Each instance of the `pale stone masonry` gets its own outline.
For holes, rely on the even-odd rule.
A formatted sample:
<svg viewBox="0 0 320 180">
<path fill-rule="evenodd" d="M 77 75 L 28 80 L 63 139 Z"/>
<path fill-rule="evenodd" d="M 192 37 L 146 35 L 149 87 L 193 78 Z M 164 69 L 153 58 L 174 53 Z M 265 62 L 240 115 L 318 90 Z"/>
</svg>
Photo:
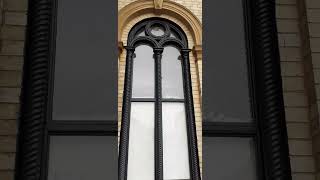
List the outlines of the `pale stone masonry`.
<svg viewBox="0 0 320 180">
<path fill-rule="evenodd" d="M 293 180 L 320 180 L 320 131 L 319 127 L 320 77 L 320 0 L 277 0 L 277 20 L 283 84 L 286 118 L 288 130 L 290 155 Z M 23 61 L 23 54 L 27 8 L 27 0 L 0 0 L 0 179 L 9 180 L 13 180 L 14 169 L 17 123 L 16 125 L 17 114 L 19 110 L 19 98 L 21 83 L 21 76 Z M 202 61 L 195 63 L 195 58 L 191 52 L 190 57 L 195 104 L 197 127 L 197 135 L 201 138 L 201 79 Z M 200 0 L 173 0 L 183 5 L 187 8 L 202 21 L 202 5 Z M 119 58 L 119 117 L 121 117 L 122 98 L 124 71 L 125 63 L 124 65 L 125 52 Z M 119 0 L 119 10 L 135 0 Z M 152 16 L 152 14 L 141 15 L 140 20 Z M 129 24 L 123 33 L 128 34 L 129 28 L 133 26 Z M 125 34 L 121 40 L 125 43 L 126 40 Z M 131 23 L 137 23 L 138 19 Z M 197 144 L 201 147 L 201 141 Z M 201 158 L 201 148 L 199 148 L 200 152 Z M 192 41 L 189 45 L 193 45 Z"/>
</svg>

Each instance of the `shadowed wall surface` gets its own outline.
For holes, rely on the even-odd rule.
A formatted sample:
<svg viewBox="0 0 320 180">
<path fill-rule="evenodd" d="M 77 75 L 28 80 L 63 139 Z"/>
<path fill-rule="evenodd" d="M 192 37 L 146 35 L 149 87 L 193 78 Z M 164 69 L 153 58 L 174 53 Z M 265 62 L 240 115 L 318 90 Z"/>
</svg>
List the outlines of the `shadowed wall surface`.
<svg viewBox="0 0 320 180">
<path fill-rule="evenodd" d="M 276 0 L 277 18 L 278 31 L 285 106 L 291 164 L 293 180 L 320 180 L 320 165 L 317 159 L 320 159 L 320 137 L 319 122 L 320 80 L 320 1 L 316 0 Z M 27 0 L 0 0 L 0 179 L 13 180 L 16 145 L 17 119 L 19 108 L 19 100 L 23 60 L 23 53 L 27 12 Z M 195 112 L 196 117 L 200 164 L 202 155 L 201 120 L 201 83 L 202 61 L 198 59 L 191 53 L 190 60 Z M 200 0 L 172 0 L 188 8 L 202 23 L 202 5 Z M 119 55 L 119 114 L 121 114 L 125 52 Z M 148 17 L 157 16 L 154 14 L 143 14 L 135 19 L 125 26 L 124 34 L 126 34 L 135 23 Z M 118 0 L 119 10 L 135 0 Z M 186 31 L 189 41 L 190 48 L 193 48 L 194 43 L 191 37 L 191 33 Z M 175 21 L 175 17 L 163 15 L 164 17 Z M 126 43 L 126 35 L 123 35 L 121 41 Z M 176 23 L 183 27 L 181 21 Z"/>
</svg>

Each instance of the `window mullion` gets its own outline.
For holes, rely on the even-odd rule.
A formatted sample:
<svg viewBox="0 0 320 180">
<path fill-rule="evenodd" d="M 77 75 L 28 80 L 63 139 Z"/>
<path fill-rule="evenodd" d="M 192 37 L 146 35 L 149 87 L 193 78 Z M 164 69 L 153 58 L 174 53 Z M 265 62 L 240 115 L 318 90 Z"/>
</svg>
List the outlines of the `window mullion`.
<svg viewBox="0 0 320 180">
<path fill-rule="evenodd" d="M 190 175 L 192 180 L 200 180 L 200 171 L 199 167 L 198 150 L 196 145 L 197 141 L 196 132 L 195 119 L 193 105 L 192 87 L 191 80 L 190 68 L 189 59 L 189 55 L 190 49 L 181 49 L 182 63 L 183 73 L 184 83 L 185 105 L 186 109 L 187 127 L 188 141 L 189 147 Z"/>
<path fill-rule="evenodd" d="M 162 138 L 162 100 L 161 102 L 162 97 L 162 93 L 161 74 L 161 58 L 163 50 L 163 48 L 154 48 L 155 69 L 155 142 L 155 180 L 163 180 L 163 159 Z"/>
<path fill-rule="evenodd" d="M 123 107 L 122 120 L 121 131 L 120 140 L 122 144 L 119 148 L 119 180 L 127 180 L 128 155 L 129 134 L 130 118 L 131 97 L 132 91 L 132 83 L 133 61 L 133 57 L 135 49 L 134 47 L 125 47 L 127 52 L 126 63 L 126 69 L 124 89 L 123 102 Z"/>
</svg>

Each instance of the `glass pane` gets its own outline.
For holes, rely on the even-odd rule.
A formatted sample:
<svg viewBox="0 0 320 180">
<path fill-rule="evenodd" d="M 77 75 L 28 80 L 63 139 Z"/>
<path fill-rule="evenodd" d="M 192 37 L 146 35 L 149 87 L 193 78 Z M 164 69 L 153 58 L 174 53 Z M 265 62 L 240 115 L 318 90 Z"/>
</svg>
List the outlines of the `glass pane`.
<svg viewBox="0 0 320 180">
<path fill-rule="evenodd" d="M 211 179 L 224 180 L 257 180 L 256 169 L 256 161 L 255 144 L 252 138 L 221 137 L 203 137 L 203 157 L 204 161 L 203 170 L 203 179 L 207 180 Z"/>
<path fill-rule="evenodd" d="M 189 166 L 188 147 L 187 134 L 186 119 L 185 112 L 184 103 L 163 103 L 162 106 L 163 114 L 162 112 L 163 136 L 163 170 L 165 180 L 178 179 L 190 179 Z"/>
<path fill-rule="evenodd" d="M 177 32 L 174 31 L 176 30 L 171 29 L 170 36 L 172 38 L 180 39 L 179 34 L 178 36 Z"/>
<path fill-rule="evenodd" d="M 135 102 L 131 104 L 130 130 L 129 131 L 129 142 L 128 165 L 128 170 L 127 174 L 128 180 L 150 180 L 154 179 L 154 120 L 155 122 L 154 115 L 154 103 Z"/>
<path fill-rule="evenodd" d="M 172 32 L 170 34 L 171 39 L 172 38 L 177 38 L 176 34 Z"/>
<path fill-rule="evenodd" d="M 139 32 L 137 36 L 145 36 L 145 31 L 144 30 L 140 32 Z"/>
<path fill-rule="evenodd" d="M 151 33 L 155 36 L 163 36 L 165 33 L 165 29 L 163 27 L 159 26 L 154 26 L 152 27 L 151 28 Z"/>
<path fill-rule="evenodd" d="M 180 53 L 178 49 L 172 46 L 168 46 L 164 48 L 163 54 L 161 62 L 162 66 L 162 94 L 163 98 L 172 98 L 183 99 L 184 97 L 183 87 L 182 66 L 180 58 Z"/>
<path fill-rule="evenodd" d="M 140 28 L 137 32 L 137 36 L 146 36 L 145 31 L 145 27 Z"/>
<path fill-rule="evenodd" d="M 107 136 L 52 136 L 50 140 L 48 180 L 94 180 L 117 179 L 118 175 L 117 170 L 118 163 L 117 162 L 117 154 L 118 156 L 117 147 L 117 137 Z"/>
<path fill-rule="evenodd" d="M 139 45 L 135 50 L 135 56 L 136 56 L 133 61 L 133 78 L 132 93 L 132 97 L 135 98 L 150 98 L 154 97 L 154 86 L 155 82 L 154 78 L 154 65 L 153 50 L 150 46 L 144 45 Z"/>
<path fill-rule="evenodd" d="M 203 101 L 204 121 L 224 122 L 248 122 L 252 121 L 250 105 L 249 90 L 247 57 L 245 37 L 243 11 L 242 4 L 242 0 L 231 0 L 226 1 L 214 1 L 216 5 L 210 8 L 210 22 L 215 22 L 215 24 L 211 26 L 212 23 L 206 22 L 207 31 L 213 39 L 204 38 L 205 49 L 211 49 L 204 52 L 206 61 L 203 61 L 203 72 L 205 72 L 203 82 L 209 82 L 203 84 L 204 88 L 203 93 Z M 226 13 L 227 8 L 230 13 Z"/>
<path fill-rule="evenodd" d="M 107 7 L 108 2 L 103 0 L 92 0 L 89 4 L 87 0 L 59 0 L 58 4 L 55 64 L 54 84 L 53 105 L 53 109 L 52 116 L 53 120 L 117 120 L 117 57 L 116 28 L 111 28 L 109 23 L 113 18 L 113 10 L 106 11 L 105 7 Z"/>
</svg>

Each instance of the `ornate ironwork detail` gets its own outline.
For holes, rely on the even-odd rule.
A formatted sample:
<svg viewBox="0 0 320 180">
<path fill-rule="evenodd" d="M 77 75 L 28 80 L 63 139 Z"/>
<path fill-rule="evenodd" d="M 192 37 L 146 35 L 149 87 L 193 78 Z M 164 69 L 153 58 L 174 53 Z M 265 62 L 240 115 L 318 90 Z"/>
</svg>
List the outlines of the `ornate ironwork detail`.
<svg viewBox="0 0 320 180">
<path fill-rule="evenodd" d="M 128 39 L 128 45 L 134 47 L 138 46 L 141 43 L 147 43 L 152 45 L 152 47 L 158 47 L 156 48 L 163 47 L 168 42 L 176 43 L 174 44 L 178 45 L 178 48 L 188 48 L 188 43 L 186 37 L 186 36 L 180 28 L 172 23 L 170 23 L 167 21 L 163 21 L 158 19 L 152 18 L 141 22 L 132 28 L 132 29 L 129 34 Z M 151 27 L 155 25 L 158 25 L 164 28 L 165 31 L 163 36 L 156 36 L 151 33 Z M 138 34 L 143 31 L 144 31 L 146 35 L 144 36 L 138 36 Z M 177 34 L 178 37 L 172 37 L 170 36 L 172 33 Z"/>
<path fill-rule="evenodd" d="M 163 178 L 163 163 L 162 134 L 162 104 L 161 100 L 162 96 L 161 88 L 162 90 L 161 77 L 161 58 L 163 50 L 163 48 L 154 48 L 154 57 L 156 62 L 155 65 L 155 74 L 156 82 L 155 86 L 157 93 L 156 92 L 155 119 L 155 157 L 156 155 L 155 164 L 155 180 L 162 180 Z"/>
<path fill-rule="evenodd" d="M 24 72 L 21 95 L 21 107 L 19 121 L 18 139 L 16 165 L 16 169 L 15 180 L 39 180 L 42 175 L 42 157 L 45 131 L 44 126 L 46 119 L 48 87 L 48 73 L 50 48 L 51 8 L 51 0 L 29 0 L 28 19 L 28 23 L 25 55 L 24 68 Z"/>
<path fill-rule="evenodd" d="M 197 138 L 195 129 L 196 129 L 194 114 L 193 101 L 192 90 L 192 86 L 190 69 L 189 54 L 191 50 L 189 49 L 181 49 L 182 60 L 182 64 L 184 77 L 184 87 L 186 103 L 185 102 L 186 110 L 187 121 L 188 137 L 189 149 L 191 172 L 190 172 L 192 180 L 200 180 L 200 171 L 199 167 L 198 150 L 197 146 L 193 144 L 197 142 Z"/>
<path fill-rule="evenodd" d="M 141 44 L 147 44 L 154 48 L 155 70 L 155 93 L 155 161 L 155 180 L 163 180 L 163 164 L 162 141 L 162 101 L 161 92 L 162 94 L 161 79 L 161 57 L 164 46 L 172 45 L 181 50 L 183 71 L 184 87 L 185 91 L 184 94 L 186 103 L 185 104 L 186 110 L 188 142 L 189 146 L 190 174 L 192 180 L 200 180 L 200 175 L 198 155 L 197 142 L 195 126 L 195 121 L 193 105 L 192 91 L 189 58 L 189 51 L 186 36 L 180 28 L 170 21 L 158 18 L 150 18 L 139 23 L 133 27 L 128 36 L 128 44 L 131 48 L 135 48 Z M 132 58 L 129 51 L 127 55 L 127 63 L 125 79 L 123 115 L 120 146 L 119 173 L 120 180 L 126 180 L 128 148 L 129 116 L 130 97 L 127 92 L 131 91 L 132 85 Z M 161 27 L 164 32 L 158 36 L 151 33 L 151 28 L 155 26 Z"/>
<path fill-rule="evenodd" d="M 253 14 L 254 22 L 254 48 L 256 75 L 255 79 L 256 79 L 259 111 L 258 113 L 259 123 L 261 129 L 262 145 L 264 155 L 265 177 L 269 180 L 291 180 L 291 175 L 286 126 L 282 90 L 282 86 L 278 43 L 277 38 L 277 33 L 275 13 L 275 1 L 265 0 L 258 0 L 254 2 Z"/>
<path fill-rule="evenodd" d="M 132 61 L 134 53 L 135 48 L 131 47 L 125 47 L 126 51 L 127 51 L 125 77 L 125 82 L 124 86 L 127 87 L 124 89 L 123 102 L 123 107 L 122 118 L 121 127 L 120 138 L 120 142 L 122 142 L 119 151 L 119 170 L 118 168 L 119 174 L 119 180 L 126 180 L 127 178 L 127 173 L 128 151 L 129 135 L 130 119 L 130 102 L 132 90 L 132 79 L 133 63 Z"/>
</svg>

